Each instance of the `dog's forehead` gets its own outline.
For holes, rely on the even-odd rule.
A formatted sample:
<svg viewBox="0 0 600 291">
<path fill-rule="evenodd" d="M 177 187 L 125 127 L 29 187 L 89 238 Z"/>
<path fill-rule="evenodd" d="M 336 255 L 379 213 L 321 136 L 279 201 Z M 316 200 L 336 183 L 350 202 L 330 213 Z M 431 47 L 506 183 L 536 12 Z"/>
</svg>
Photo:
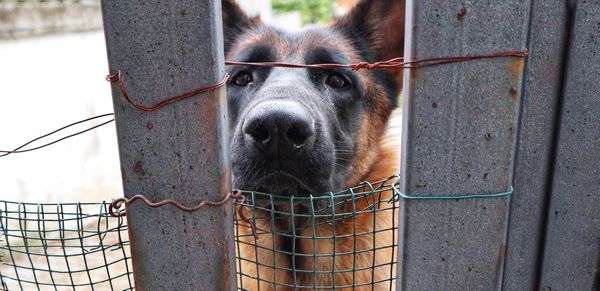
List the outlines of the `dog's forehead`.
<svg viewBox="0 0 600 291">
<path fill-rule="evenodd" d="M 262 26 L 247 31 L 241 36 L 228 54 L 228 57 L 235 59 L 252 49 L 258 47 L 268 48 L 273 61 L 290 61 L 303 63 L 308 55 L 321 49 L 332 51 L 344 56 L 348 61 L 355 62 L 360 61 L 359 54 L 354 47 L 352 42 L 340 33 L 327 26 L 311 27 L 298 31 L 287 31 L 269 26 Z"/>
</svg>

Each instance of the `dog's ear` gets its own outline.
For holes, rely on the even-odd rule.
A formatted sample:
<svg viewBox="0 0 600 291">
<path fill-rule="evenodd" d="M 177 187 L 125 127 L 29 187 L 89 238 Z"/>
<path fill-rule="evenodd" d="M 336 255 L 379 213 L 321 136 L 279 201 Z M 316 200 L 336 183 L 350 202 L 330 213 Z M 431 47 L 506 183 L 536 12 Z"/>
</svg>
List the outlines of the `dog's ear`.
<svg viewBox="0 0 600 291">
<path fill-rule="evenodd" d="M 234 0 L 222 0 L 221 2 L 223 25 L 224 43 L 225 53 L 227 53 L 237 37 L 245 31 L 254 27 L 256 27 L 262 24 L 262 22 L 258 16 L 254 17 L 248 17 Z"/>
<path fill-rule="evenodd" d="M 357 40 L 361 50 L 367 50 L 367 54 L 374 58 L 368 61 L 380 61 L 403 56 L 404 50 L 405 8 L 405 0 L 362 0 L 347 14 L 333 22 L 332 26 L 345 34 L 352 40 Z M 402 70 L 393 70 L 401 75 L 397 79 L 401 80 L 401 76 Z"/>
<path fill-rule="evenodd" d="M 334 21 L 333 26 L 341 31 L 354 40 L 361 40 L 366 42 L 367 47 L 378 60 L 390 59 L 396 57 L 401 57 L 404 51 L 404 38 L 405 0 L 361 0 L 346 15 Z"/>
</svg>

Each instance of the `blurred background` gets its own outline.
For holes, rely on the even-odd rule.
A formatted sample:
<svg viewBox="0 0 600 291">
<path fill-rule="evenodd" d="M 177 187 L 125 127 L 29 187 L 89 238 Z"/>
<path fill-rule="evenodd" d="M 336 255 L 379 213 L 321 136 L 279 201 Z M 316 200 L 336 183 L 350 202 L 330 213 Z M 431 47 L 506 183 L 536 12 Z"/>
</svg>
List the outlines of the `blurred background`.
<svg viewBox="0 0 600 291">
<path fill-rule="evenodd" d="M 0 150 L 11 150 L 31 139 L 75 121 L 113 111 L 110 88 L 104 77 L 108 71 L 99 0 L 0 0 Z M 0 200 L 39 202 L 98 201 L 123 196 L 122 190 L 115 125 L 111 124 L 37 151 L 13 154 L 0 158 Z M 292 31 L 311 24 L 328 22 L 332 17 L 346 13 L 358 0 L 238 0 L 239 4 L 250 15 L 260 15 L 264 21 Z M 42 140 L 30 146 L 35 146 L 84 129 L 110 119 L 110 117 L 73 127 L 57 136 Z"/>
</svg>

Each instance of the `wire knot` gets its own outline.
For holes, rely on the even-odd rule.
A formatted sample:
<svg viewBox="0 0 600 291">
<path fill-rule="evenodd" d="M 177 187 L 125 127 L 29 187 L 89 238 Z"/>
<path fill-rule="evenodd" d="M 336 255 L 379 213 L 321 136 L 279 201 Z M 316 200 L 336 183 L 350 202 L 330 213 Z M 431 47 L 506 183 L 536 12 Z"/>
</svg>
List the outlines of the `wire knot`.
<svg viewBox="0 0 600 291">
<path fill-rule="evenodd" d="M 352 64 L 351 67 L 352 71 L 357 71 L 361 69 L 366 69 L 371 70 L 377 67 L 377 64 L 365 62 L 358 62 L 360 63 Z"/>
<path fill-rule="evenodd" d="M 121 74 L 121 70 L 118 71 L 118 72 L 111 74 L 110 74 L 105 77 L 106 81 L 111 82 L 115 82 L 119 80 Z"/>
<path fill-rule="evenodd" d="M 124 208 L 121 212 L 121 210 L 119 210 L 123 204 L 128 202 L 127 198 L 123 197 L 115 199 L 109 204 L 109 212 L 112 217 L 122 217 L 126 215 L 126 212 Z"/>
</svg>

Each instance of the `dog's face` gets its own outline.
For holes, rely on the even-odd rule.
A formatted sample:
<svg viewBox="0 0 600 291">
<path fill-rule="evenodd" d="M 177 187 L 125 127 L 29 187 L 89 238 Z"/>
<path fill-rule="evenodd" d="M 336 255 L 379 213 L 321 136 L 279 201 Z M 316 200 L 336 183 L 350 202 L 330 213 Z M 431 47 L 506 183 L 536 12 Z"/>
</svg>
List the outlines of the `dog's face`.
<svg viewBox="0 0 600 291">
<path fill-rule="evenodd" d="M 334 69 L 228 66 L 227 70 L 231 77 L 227 85 L 230 123 L 232 168 L 235 188 L 287 195 L 319 194 L 339 189 L 360 181 L 369 170 L 377 155 L 377 144 L 392 110 L 396 107 L 396 100 L 400 90 L 401 75 L 400 71 Z M 226 59 L 245 62 L 283 62 L 304 64 L 373 62 L 402 55 L 404 2 L 395 0 L 362 1 L 352 12 L 328 26 L 309 28 L 299 32 L 287 32 L 263 24 L 256 18 L 247 18 L 234 2 L 223 0 L 223 11 Z"/>
</svg>

